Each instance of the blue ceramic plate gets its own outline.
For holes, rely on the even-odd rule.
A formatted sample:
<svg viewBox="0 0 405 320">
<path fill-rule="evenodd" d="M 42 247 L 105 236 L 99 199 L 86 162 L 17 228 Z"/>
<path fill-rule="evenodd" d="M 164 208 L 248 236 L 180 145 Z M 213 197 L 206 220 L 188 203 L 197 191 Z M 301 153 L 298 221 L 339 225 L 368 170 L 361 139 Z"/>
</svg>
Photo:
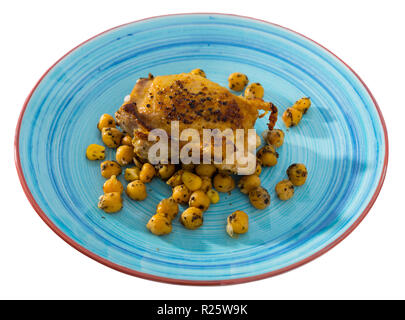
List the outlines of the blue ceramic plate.
<svg viewBox="0 0 405 320">
<path fill-rule="evenodd" d="M 112 29 L 85 42 L 60 59 L 41 79 L 28 97 L 19 121 L 16 134 L 16 164 L 23 187 L 32 204 L 43 220 L 61 237 L 84 254 L 115 269 L 144 278 L 180 284 L 220 284 L 239 283 L 263 278 L 286 271 L 310 261 L 335 245 L 351 232 L 366 215 L 376 198 L 384 180 L 388 157 L 388 145 L 385 124 L 376 102 L 364 84 L 352 70 L 329 51 L 302 35 L 273 24 L 244 17 L 216 14 L 187 14 L 151 18 Z M 286 130 L 285 144 L 279 149 L 279 164 L 272 168 L 265 168 L 261 176 L 263 186 L 269 190 L 272 199 L 269 209 L 260 211 L 253 208 L 245 195 L 236 190 L 230 195 L 221 194 L 221 201 L 206 211 L 204 225 L 196 231 L 186 230 L 176 219 L 171 235 L 159 237 L 153 235 L 144 227 L 160 200 L 170 196 L 170 189 L 158 178 L 148 185 L 148 198 L 141 202 L 130 201 L 124 194 L 124 210 L 110 216 L 97 208 L 97 201 L 102 192 L 103 179 L 100 174 L 99 162 L 86 160 L 85 153 L 87 145 L 102 142 L 96 124 L 101 114 L 116 111 L 139 77 L 187 72 L 197 67 L 205 70 L 208 78 L 225 86 L 229 74 L 236 71 L 244 73 L 254 82 L 260 82 L 265 89 L 265 99 L 276 104 L 282 112 L 302 96 L 309 96 L 314 104 L 298 126 L 287 131 L 280 119 L 276 127 Z M 286 167 L 295 162 L 305 163 L 310 173 L 306 184 L 296 189 L 296 194 L 291 200 L 283 202 L 277 199 L 274 190 L 275 183 L 286 178 Z M 249 232 L 235 240 L 225 233 L 226 217 L 236 209 L 244 210 L 250 217 Z M 257 121 L 256 129 L 263 132 L 266 124 L 264 119 Z M 107 159 L 113 159 L 113 150 L 108 150 Z"/>
</svg>

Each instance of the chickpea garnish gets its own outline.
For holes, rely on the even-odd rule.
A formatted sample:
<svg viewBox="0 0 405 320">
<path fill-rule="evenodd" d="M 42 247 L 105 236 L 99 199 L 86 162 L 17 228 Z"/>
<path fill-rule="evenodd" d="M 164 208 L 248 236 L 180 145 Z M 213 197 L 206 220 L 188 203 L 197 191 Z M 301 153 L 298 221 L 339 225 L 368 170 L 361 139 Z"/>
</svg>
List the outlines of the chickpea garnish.
<svg viewBox="0 0 405 320">
<path fill-rule="evenodd" d="M 220 173 L 214 177 L 213 182 L 214 187 L 217 191 L 226 193 L 232 191 L 235 187 L 235 182 L 233 178 L 229 175 Z"/>
<path fill-rule="evenodd" d="M 100 118 L 98 124 L 97 123 L 97 127 L 101 132 L 103 128 L 109 128 L 107 127 L 114 128 L 115 128 L 116 124 L 114 119 L 111 115 L 107 114 L 103 114 Z"/>
<path fill-rule="evenodd" d="M 116 151 L 116 161 L 122 166 L 124 166 L 130 164 L 133 160 L 134 155 L 134 151 L 132 146 L 124 145 L 122 145 L 118 147 Z"/>
<path fill-rule="evenodd" d="M 120 145 L 123 134 L 122 132 L 115 128 L 107 127 L 106 127 L 102 129 L 102 140 L 104 144 L 108 147 L 112 148 L 116 148 Z"/>
<path fill-rule="evenodd" d="M 237 72 L 236 73 L 232 73 L 228 78 L 229 88 L 235 91 L 242 91 L 244 87 L 248 84 L 248 77 L 244 74 Z"/>
<path fill-rule="evenodd" d="M 117 179 L 115 175 L 113 175 L 107 180 L 106 180 L 103 186 L 103 191 L 104 193 L 117 192 L 122 193 L 123 191 L 123 186 L 121 182 Z"/>
<path fill-rule="evenodd" d="M 120 211 L 122 207 L 122 202 L 121 193 L 119 192 L 111 192 L 103 195 L 99 197 L 98 207 L 108 213 L 112 213 Z"/>
<path fill-rule="evenodd" d="M 198 208 L 204 212 L 205 211 L 209 208 L 210 203 L 210 199 L 203 191 L 199 190 L 198 190 L 192 193 L 190 197 L 189 204 L 190 207 L 194 207 Z"/>
<path fill-rule="evenodd" d="M 275 190 L 277 195 L 280 200 L 287 200 L 291 198 L 294 194 L 294 187 L 293 183 L 289 180 L 282 180 L 275 186 Z"/>
<path fill-rule="evenodd" d="M 126 194 L 132 199 L 137 201 L 141 201 L 145 199 L 146 199 L 147 195 L 146 187 L 144 183 L 142 181 L 138 180 L 134 180 L 128 184 L 126 190 Z"/>
<path fill-rule="evenodd" d="M 248 222 L 248 216 L 245 212 L 238 210 L 229 215 L 227 219 L 227 225 L 226 230 L 229 236 L 234 237 L 235 237 L 235 234 L 242 234 L 247 232 L 248 230 L 249 223 Z"/>
<path fill-rule="evenodd" d="M 168 218 L 163 215 L 159 214 L 155 214 L 155 215 L 151 217 L 146 226 L 149 231 L 156 235 L 164 235 L 169 234 L 172 230 L 172 226 L 171 222 Z"/>
<path fill-rule="evenodd" d="M 90 160 L 103 160 L 105 157 L 105 148 L 106 147 L 95 144 L 91 144 L 87 147 L 86 152 L 86 157 Z"/>
<path fill-rule="evenodd" d="M 289 178 L 293 185 L 298 186 L 300 186 L 304 184 L 308 175 L 308 173 L 307 169 L 304 164 L 291 164 L 287 170 L 287 174 Z"/>
<path fill-rule="evenodd" d="M 146 183 L 150 182 L 153 178 L 155 176 L 156 172 L 155 168 L 149 163 L 144 163 L 140 172 L 140 180 L 145 183 Z"/>
<path fill-rule="evenodd" d="M 121 167 L 117 162 L 108 160 L 106 161 L 105 161 L 100 164 L 101 174 L 103 177 L 108 179 L 111 178 L 112 175 L 118 176 L 122 171 Z"/>
<path fill-rule="evenodd" d="M 181 214 L 180 221 L 182 225 L 188 229 L 192 229 L 193 230 L 199 228 L 203 223 L 203 214 L 202 210 L 199 209 L 194 207 L 190 207 L 187 209 Z"/>
</svg>

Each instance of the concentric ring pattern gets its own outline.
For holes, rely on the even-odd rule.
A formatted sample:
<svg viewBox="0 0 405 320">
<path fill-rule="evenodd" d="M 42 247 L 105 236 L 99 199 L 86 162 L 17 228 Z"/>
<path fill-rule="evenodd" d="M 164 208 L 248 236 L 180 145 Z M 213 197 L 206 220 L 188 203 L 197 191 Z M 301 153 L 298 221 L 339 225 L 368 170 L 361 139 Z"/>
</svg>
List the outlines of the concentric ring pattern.
<svg viewBox="0 0 405 320">
<path fill-rule="evenodd" d="M 17 165 L 27 193 L 40 215 L 58 234 L 81 251 L 98 260 L 119 270 L 151 279 L 180 283 L 215 284 L 247 281 L 278 273 L 309 260 L 332 246 L 360 221 L 374 200 L 383 180 L 388 152 L 384 124 L 373 99 L 357 76 L 344 64 L 325 49 L 304 37 L 283 28 L 264 22 L 235 16 L 212 14 L 194 14 L 159 17 L 129 24 L 101 34 L 75 49 L 58 62 L 42 79 L 29 98 L 17 132 Z M 204 69 L 210 79 L 224 85 L 229 74 L 236 71 L 246 73 L 251 81 L 260 82 L 265 89 L 265 98 L 278 106 L 281 112 L 302 96 L 310 96 L 313 104 L 298 127 L 287 130 L 280 121 L 276 126 L 286 131 L 286 142 L 279 150 L 279 162 L 276 167 L 263 169 L 262 183 L 270 192 L 272 200 L 269 210 L 255 210 L 237 189 L 230 195 L 221 194 L 221 201 L 206 211 L 204 225 L 196 231 L 186 230 L 175 220 L 172 234 L 162 237 L 153 236 L 144 227 L 159 200 L 170 195 L 169 187 L 157 179 L 148 185 L 148 199 L 142 202 L 131 201 L 124 195 L 124 210 L 108 216 L 97 208 L 97 200 L 101 193 L 104 180 L 99 173 L 99 162 L 86 161 L 85 150 L 89 143 L 102 143 L 95 124 L 102 113 L 114 113 L 139 77 L 147 76 L 149 72 L 156 75 L 186 72 L 197 67 Z M 274 194 L 274 184 L 286 177 L 285 170 L 294 161 L 307 164 L 309 177 L 305 185 L 296 189 L 294 198 L 283 203 Z M 236 209 L 246 210 L 250 218 L 250 231 L 237 239 L 231 239 L 225 232 L 226 216 Z M 256 127 L 259 132 L 265 129 L 265 120 L 258 120 Z M 106 158 L 114 158 L 111 149 Z"/>
</svg>

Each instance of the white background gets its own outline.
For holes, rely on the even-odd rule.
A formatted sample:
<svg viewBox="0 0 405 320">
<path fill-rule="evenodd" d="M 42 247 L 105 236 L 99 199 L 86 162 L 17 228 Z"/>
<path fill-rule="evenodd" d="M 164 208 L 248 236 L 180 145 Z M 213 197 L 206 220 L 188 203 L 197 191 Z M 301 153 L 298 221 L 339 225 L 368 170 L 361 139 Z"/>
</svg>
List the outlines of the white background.
<svg viewBox="0 0 405 320">
<path fill-rule="evenodd" d="M 167 0 L 141 1 L 71 1 L 2 1 L 0 5 L 1 42 L 0 57 L 1 127 L 0 131 L 1 153 L 0 162 L 0 298 L 34 298 L 175 299 L 254 299 L 405 298 L 405 219 L 403 182 L 405 178 L 404 152 L 405 90 L 405 38 L 404 1 L 269 1 L 222 1 L 218 0 L 188 1 Z M 216 12 L 240 14 L 270 21 L 303 33 L 328 48 L 352 67 L 365 81 L 380 105 L 388 127 L 390 144 L 390 157 L 386 181 L 378 199 L 367 217 L 352 234 L 336 247 L 316 260 L 290 272 L 268 279 L 246 284 L 221 287 L 194 287 L 171 285 L 139 279 L 110 269 L 84 256 L 64 242 L 42 222 L 25 197 L 16 174 L 13 151 L 14 132 L 20 110 L 26 97 L 39 78 L 52 64 L 69 50 L 92 36 L 112 27 L 135 20 L 157 15 L 187 12 Z"/>
</svg>

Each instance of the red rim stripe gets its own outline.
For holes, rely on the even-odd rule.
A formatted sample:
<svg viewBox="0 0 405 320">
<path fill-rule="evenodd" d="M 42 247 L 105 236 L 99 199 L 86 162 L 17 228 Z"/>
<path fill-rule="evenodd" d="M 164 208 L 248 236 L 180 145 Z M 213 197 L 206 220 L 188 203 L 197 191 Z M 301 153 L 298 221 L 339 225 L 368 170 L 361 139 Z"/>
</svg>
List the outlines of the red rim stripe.
<svg viewBox="0 0 405 320">
<path fill-rule="evenodd" d="M 121 25 L 107 30 L 83 42 L 68 52 L 51 66 L 38 81 L 26 99 L 19 117 L 15 134 L 15 163 L 20 181 L 23 189 L 29 201 L 42 220 L 60 237 L 70 245 L 87 256 L 111 268 L 124 273 L 141 278 L 165 283 L 185 285 L 197 285 L 201 286 L 239 284 L 267 278 L 292 270 L 309 262 L 324 254 L 335 246 L 348 236 L 360 223 L 368 213 L 375 202 L 379 194 L 385 179 L 388 163 L 388 135 L 386 125 L 381 111 L 376 100 L 364 82 L 355 71 L 342 60 L 326 48 L 315 41 L 301 34 L 290 29 L 264 20 L 233 14 L 209 13 L 180 13 L 152 17 L 138 20 Z M 176 279 L 157 276 L 137 271 L 121 266 L 99 256 L 88 250 L 63 233 L 48 217 L 42 210 L 34 198 L 29 189 L 22 170 L 19 149 L 19 137 L 22 120 L 28 104 L 34 92 L 45 76 L 63 59 L 72 52 L 93 39 L 113 30 L 133 23 L 162 17 L 184 15 L 198 15 L 205 14 L 233 16 L 262 22 L 285 29 L 306 39 L 314 43 L 334 56 L 348 68 L 358 79 L 367 91 L 373 102 L 379 115 L 384 134 L 385 148 L 385 152 L 383 168 L 377 187 L 370 201 L 358 219 L 338 238 L 324 248 L 312 255 L 300 261 L 286 267 L 259 275 L 235 279 L 205 281 Z"/>
</svg>

